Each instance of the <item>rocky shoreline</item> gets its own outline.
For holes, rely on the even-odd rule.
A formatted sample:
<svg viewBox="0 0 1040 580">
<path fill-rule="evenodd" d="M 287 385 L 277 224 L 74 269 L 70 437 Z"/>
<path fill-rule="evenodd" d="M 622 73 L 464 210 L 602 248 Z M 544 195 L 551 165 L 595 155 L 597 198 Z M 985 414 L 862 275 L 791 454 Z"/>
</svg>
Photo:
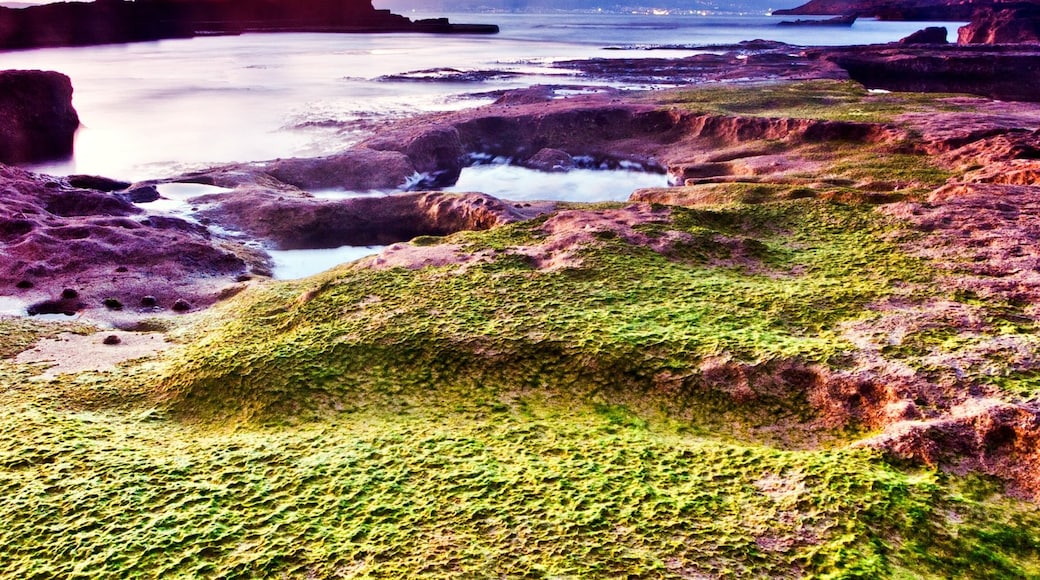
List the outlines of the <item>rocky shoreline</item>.
<svg viewBox="0 0 1040 580">
<path fill-rule="evenodd" d="M 243 240 L 277 249 L 330 248 L 345 245 L 384 245 L 426 235 L 440 236 L 467 229 L 484 229 L 553 210 L 556 204 L 546 203 L 532 209 L 480 195 L 453 196 L 421 190 L 452 185 L 471 156 L 507 158 L 520 165 L 540 167 L 539 157 L 568 165 L 567 159 L 590 158 L 593 166 L 637 166 L 668 171 L 674 183 L 768 182 L 803 166 L 786 153 L 742 152 L 741 143 L 762 141 L 887 143 L 919 152 L 948 146 L 910 140 L 908 131 L 888 124 L 662 110 L 657 99 L 641 102 L 602 87 L 583 95 L 573 87 L 540 86 L 506 93 L 492 106 L 396 122 L 344 152 L 327 157 L 244 163 L 132 184 L 90 175 L 56 179 L 7 168 L 2 179 L 12 194 L 5 199 L 5 245 L 23 258 L 8 262 L 2 283 L 26 301 L 56 301 L 61 289 L 74 287 L 89 299 L 74 310 L 99 309 L 104 297 L 132 305 L 138 298 L 116 292 L 120 285 L 132 285 L 126 275 L 111 277 L 110 269 L 135 269 L 135 259 L 161 265 L 165 259 L 134 257 L 134 245 L 170 248 L 170 255 L 191 254 L 184 247 L 205 248 L 188 269 L 147 274 L 171 286 L 161 292 L 166 303 L 178 297 L 198 306 L 237 293 L 241 285 L 214 290 L 214 282 L 270 275 L 264 253 L 246 247 Z M 865 48 L 800 49 L 774 43 L 753 42 L 735 46 L 732 52 L 679 59 L 600 59 L 557 63 L 580 71 L 589 80 L 639 81 L 666 65 L 674 77 L 688 83 L 726 82 L 739 77 L 740 86 L 803 80 L 857 80 L 869 86 L 894 90 L 972 93 L 986 97 L 1030 101 L 1040 94 L 1029 66 L 1036 60 L 1030 48 L 997 46 L 890 45 Z M 55 73 L 0 73 L 29 92 L 27 80 L 62 84 L 62 91 L 36 90 L 66 98 L 62 104 L 32 97 L 0 108 L 0 114 L 36 125 L 7 124 L 7 162 L 45 158 L 68 150 L 77 122 L 70 104 L 69 80 Z M 164 183 L 206 184 L 227 190 L 193 198 L 190 219 L 148 213 L 148 203 L 158 197 L 154 185 Z M 31 266 L 54 238 L 114 241 L 86 246 L 66 258 L 56 248 L 53 267 Z M 358 191 L 407 189 L 421 193 L 331 201 L 314 199 L 307 191 L 332 188 Z M 965 115 L 956 122 L 1015 140 L 1026 125 L 985 125 L 992 116 Z M 737 152 L 705 156 L 698 152 L 708 143 Z M 211 232 L 208 225 L 245 236 L 238 240 Z M 40 130 L 45 121 L 56 128 Z M 664 196 L 674 202 L 677 192 Z M 26 111 L 28 101 L 38 109 Z"/>
<path fill-rule="evenodd" d="M 611 438 L 593 457 L 625 443 L 628 432 L 649 438 L 648 416 L 680 447 L 719 438 L 769 451 L 725 451 L 752 465 L 697 483 L 700 490 L 733 476 L 765 502 L 769 523 L 720 557 L 770 573 L 827 573 L 853 566 L 805 557 L 869 536 L 868 549 L 901 556 L 899 571 L 943 569 L 926 541 L 976 519 L 950 516 L 964 501 L 949 481 L 991 481 L 978 510 L 1023 515 L 1040 495 L 1040 411 L 1036 396 L 1040 285 L 1040 104 L 1036 104 L 1031 49 L 907 45 L 851 50 L 772 46 L 666 61 L 588 61 L 561 63 L 594 79 L 668 69 L 698 85 L 634 95 L 599 88 L 588 92 L 543 86 L 508 92 L 489 106 L 393 122 L 336 156 L 234 164 L 132 184 L 101 176 L 48 177 L 0 165 L 0 296 L 21 300 L 37 313 L 76 313 L 132 331 L 107 344 L 65 338 L 78 349 L 111 349 L 142 331 L 176 328 L 159 358 L 39 377 L 38 335 L 0 360 L 13 378 L 2 393 L 12 397 L 45 379 L 60 390 L 60 407 L 119 415 L 128 405 L 136 422 L 255 435 L 315 424 L 310 453 L 324 434 L 389 415 L 395 425 L 417 412 L 426 426 L 461 416 L 490 433 L 505 419 L 524 423 L 519 457 L 540 440 L 547 420 L 590 404 Z M 481 193 L 449 194 L 434 189 L 452 184 L 473 157 L 505 157 L 530 168 L 565 168 L 581 157 L 603 166 L 635 166 L 668 172 L 674 186 L 635 191 L 626 204 L 515 203 Z M 861 473 L 823 471 L 844 500 L 898 478 L 882 495 L 883 511 L 849 516 L 844 503 L 826 518 L 859 517 L 882 532 L 809 521 L 827 496 L 801 491 L 818 484 L 791 464 L 836 448 L 840 470 L 860 462 L 893 470 L 861 483 Z M 380 254 L 295 283 L 271 283 L 267 250 L 377 243 L 390 245 Z M 188 214 L 177 218 L 148 210 L 170 182 L 221 188 L 190 199 Z M 717 572 L 702 555 L 715 545 L 671 555 L 665 577 Z M 925 494 L 928 514 L 904 525 L 885 519 L 900 495 Z M 311 191 L 326 188 L 400 188 L 392 195 L 341 200 L 317 199 Z M 510 481 L 465 490 L 486 499 Z M 666 532 L 689 531 L 684 511 Z M 764 469 L 758 452 L 788 464 Z M 5 333 L 26 321 L 0 317 Z M 520 540 L 511 535 L 493 550 L 507 551 Z M 556 435 L 544 456 L 562 453 Z M 992 549 L 1032 551 L 994 541 Z M 611 543 L 623 534 L 610 519 Z M 928 536 L 904 544 L 892 536 Z"/>
</svg>

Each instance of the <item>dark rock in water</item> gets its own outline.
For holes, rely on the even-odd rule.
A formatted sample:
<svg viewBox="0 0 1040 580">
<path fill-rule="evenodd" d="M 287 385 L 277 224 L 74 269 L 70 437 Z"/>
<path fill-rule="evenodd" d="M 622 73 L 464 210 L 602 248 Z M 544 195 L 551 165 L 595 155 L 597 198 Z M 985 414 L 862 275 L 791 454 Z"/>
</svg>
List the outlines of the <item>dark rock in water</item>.
<svg viewBox="0 0 1040 580">
<path fill-rule="evenodd" d="M 958 29 L 958 44 L 1003 44 L 1040 43 L 1040 5 L 1021 3 L 981 9 L 974 13 L 969 24 Z"/>
<path fill-rule="evenodd" d="M 126 193 L 129 200 L 134 203 L 148 203 L 160 199 L 160 195 L 155 185 L 147 185 L 130 189 Z"/>
<path fill-rule="evenodd" d="M 465 230 L 480 230 L 526 218 L 509 204 L 490 196 L 475 193 L 459 194 L 436 192 L 403 193 L 377 197 L 361 197 L 335 201 L 282 195 L 274 191 L 247 189 L 228 194 L 202 213 L 216 223 L 267 241 L 281 249 L 333 248 L 346 245 L 381 245 L 409 240 L 422 235 L 440 236 Z"/>
<path fill-rule="evenodd" d="M 23 163 L 68 157 L 73 152 L 73 137 L 79 125 L 79 118 L 72 104 L 72 86 L 69 77 L 59 73 L 46 71 L 0 71 L 0 163 Z"/>
<path fill-rule="evenodd" d="M 418 172 L 427 176 L 427 185 L 433 187 L 449 186 L 457 182 L 463 166 L 464 151 L 458 131 L 453 127 L 434 127 L 409 141 L 403 151 L 412 162 Z"/>
<path fill-rule="evenodd" d="M 829 19 L 819 20 L 810 20 L 800 19 L 792 21 L 783 21 L 779 22 L 779 26 L 803 26 L 816 27 L 820 26 L 837 27 L 851 27 L 857 19 L 857 15 L 840 15 Z"/>
<path fill-rule="evenodd" d="M 898 44 L 905 45 L 936 44 L 948 44 L 947 36 L 949 31 L 944 27 L 928 27 L 915 32 L 900 40 Z"/>
<path fill-rule="evenodd" d="M 525 166 L 532 169 L 549 172 L 559 172 L 568 171 L 575 167 L 575 160 L 571 155 L 562 150 L 549 148 L 543 148 L 525 162 Z"/>
<path fill-rule="evenodd" d="M 67 316 L 74 316 L 86 306 L 84 304 L 74 299 L 61 299 L 59 300 L 46 300 L 33 304 L 28 307 L 27 311 L 30 316 L 59 314 Z"/>
<path fill-rule="evenodd" d="M 125 189 L 131 186 L 131 183 L 100 176 L 80 175 L 71 175 L 67 178 L 69 183 L 72 187 L 84 189 L 90 189 L 107 192 L 111 192 Z"/>
<path fill-rule="evenodd" d="M 378 77 L 380 81 L 395 82 L 439 82 L 478 83 L 511 78 L 521 75 L 519 73 L 497 70 L 461 70 L 453 68 L 438 68 L 434 69 L 426 69 Z"/>
<path fill-rule="evenodd" d="M 404 154 L 394 151 L 377 151 L 365 148 L 356 148 L 343 153 L 326 157 L 305 159 L 288 159 L 273 161 L 265 169 L 266 173 L 284 183 L 303 189 L 328 189 L 339 188 L 356 191 L 387 190 L 400 188 L 416 171 L 415 167 Z"/>
</svg>

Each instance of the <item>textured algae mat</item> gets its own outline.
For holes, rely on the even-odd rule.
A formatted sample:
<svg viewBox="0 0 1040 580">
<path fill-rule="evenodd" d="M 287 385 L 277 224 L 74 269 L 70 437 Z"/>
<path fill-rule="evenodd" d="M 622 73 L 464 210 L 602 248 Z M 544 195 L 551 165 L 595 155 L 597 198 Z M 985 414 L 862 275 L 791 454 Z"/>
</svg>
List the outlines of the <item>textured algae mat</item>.
<svg viewBox="0 0 1040 580">
<path fill-rule="evenodd" d="M 821 427 L 798 392 L 736 397 L 697 385 L 703 359 L 722 356 L 745 361 L 796 360 L 839 365 L 849 346 L 836 330 L 844 322 L 870 316 L 864 307 L 896 292 L 907 299 L 931 289 L 926 265 L 898 250 L 898 225 L 867 207 L 799 201 L 708 210 L 655 209 L 659 218 L 636 229 L 650 240 L 675 239 L 661 253 L 603 231 L 581 246 L 577 266 L 542 272 L 514 249 L 548 243 L 542 221 L 443 240 L 497 252 L 498 258 L 462 269 L 388 270 L 346 267 L 309 280 L 260 287 L 169 333 L 183 344 L 159 359 L 129 364 L 117 371 L 32 381 L 44 368 L 4 363 L 0 461 L 0 566 L 5 577 L 675 577 L 1028 577 L 1037 573 L 1038 516 L 1030 506 L 1004 497 L 998 482 L 889 463 L 872 450 L 847 448 L 864 426 Z M 4 333 L 28 344 L 48 328 L 5 319 Z"/>
<path fill-rule="evenodd" d="M 790 578 L 1028 578 L 1040 576 L 1040 514 L 1021 488 L 952 461 L 902 462 L 865 443 L 905 416 L 933 419 L 970 394 L 1021 402 L 1035 398 L 1036 371 L 1026 363 L 1036 344 L 1035 313 L 1029 303 L 955 289 L 933 257 L 912 250 L 929 234 L 892 211 L 838 200 L 856 196 L 855 180 L 897 174 L 926 190 L 949 177 L 927 159 L 898 152 L 887 156 L 848 144 L 815 152 L 843 182 L 822 195 L 805 185 L 726 183 L 686 189 L 715 205 L 688 209 L 653 204 L 574 206 L 543 218 L 486 231 L 413 241 L 459 258 L 448 266 L 380 269 L 372 262 L 348 265 L 302 281 L 260 284 L 202 314 L 159 325 L 167 350 L 116 367 L 47 376 L 48 363 L 18 363 L 14 357 L 42 341 L 69 332 L 101 338 L 91 326 L 0 319 L 0 578 Z M 733 105 L 765 110 L 805 106 L 804 98 L 780 102 Z M 853 99 L 834 115 L 852 116 L 862 105 Z M 892 113 L 884 102 L 868 113 L 885 120 Z M 1005 348 L 978 353 L 981 342 Z"/>
</svg>

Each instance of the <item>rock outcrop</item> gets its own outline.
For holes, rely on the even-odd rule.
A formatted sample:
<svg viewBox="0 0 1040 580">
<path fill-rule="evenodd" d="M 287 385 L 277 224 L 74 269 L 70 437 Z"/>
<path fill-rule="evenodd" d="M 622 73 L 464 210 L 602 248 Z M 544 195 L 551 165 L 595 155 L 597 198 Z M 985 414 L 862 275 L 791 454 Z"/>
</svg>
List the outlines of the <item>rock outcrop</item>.
<svg viewBox="0 0 1040 580">
<path fill-rule="evenodd" d="M 508 203 L 484 194 L 455 194 L 439 192 L 424 192 L 353 198 L 344 200 L 323 200 L 252 188 L 242 188 L 232 193 L 201 197 L 192 201 L 203 207 L 198 215 L 213 223 L 248 234 L 280 249 L 332 248 L 347 245 L 361 246 L 390 244 L 425 235 L 440 236 L 465 230 L 482 230 L 533 216 L 530 212 L 524 212 Z"/>
<path fill-rule="evenodd" d="M 869 87 L 898 91 L 941 92 L 966 93 L 1004 100 L 1040 101 L 1040 61 L 1037 57 L 1037 51 L 1027 46 L 930 46 L 909 46 L 847 47 L 843 48 L 811 49 L 807 54 L 811 57 L 828 61 L 845 69 L 851 78 Z"/>
<path fill-rule="evenodd" d="M 854 15 L 860 17 L 875 17 L 883 20 L 904 21 L 966 21 L 970 19 L 975 10 L 981 7 L 998 6 L 1002 3 L 991 0 L 971 0 L 964 2 L 957 0 L 811 0 L 803 5 L 790 9 L 775 10 L 772 15 Z"/>
<path fill-rule="evenodd" d="M 375 10 L 370 0 L 313 0 L 301 3 L 284 0 L 152 0 L 145 1 L 97 0 L 93 2 L 64 2 L 16 9 L 0 7 L 0 49 L 106 44 L 190 37 L 200 34 L 236 34 L 246 32 L 378 32 L 493 33 L 499 31 L 494 25 L 454 25 L 443 19 L 413 21 L 385 10 Z"/>
<path fill-rule="evenodd" d="M 0 294 L 22 301 L 35 313 L 72 313 L 84 309 L 104 310 L 107 304 L 140 305 L 143 297 L 153 296 L 153 305 L 144 308 L 150 314 L 154 307 L 170 307 L 179 299 L 198 306 L 210 304 L 253 267 L 265 268 L 265 257 L 246 247 L 213 238 L 204 226 L 173 217 L 147 214 L 120 195 L 94 190 L 76 188 L 67 182 L 0 165 Z"/>
<path fill-rule="evenodd" d="M 949 44 L 947 39 L 948 31 L 945 27 L 928 27 L 915 32 L 899 41 L 899 45 L 941 44 Z"/>
<path fill-rule="evenodd" d="M 79 118 L 72 104 L 73 89 L 69 77 L 59 73 L 46 71 L 0 71 L 0 163 L 24 163 L 64 157 L 72 154 L 74 134 L 79 126 Z"/>
<path fill-rule="evenodd" d="M 1040 44 L 1040 4 L 1017 4 L 1003 9 L 987 8 L 975 12 L 969 24 L 958 29 L 958 44 L 1017 44 L 1021 43 Z"/>
</svg>

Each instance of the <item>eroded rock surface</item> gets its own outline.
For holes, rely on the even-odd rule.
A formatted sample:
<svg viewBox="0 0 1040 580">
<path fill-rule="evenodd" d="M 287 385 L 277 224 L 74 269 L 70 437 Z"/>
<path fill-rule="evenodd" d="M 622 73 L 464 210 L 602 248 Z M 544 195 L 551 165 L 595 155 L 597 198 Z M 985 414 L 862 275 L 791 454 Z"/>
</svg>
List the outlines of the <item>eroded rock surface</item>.
<svg viewBox="0 0 1040 580">
<path fill-rule="evenodd" d="M 73 313 L 86 309 L 104 310 L 106 301 L 127 306 L 127 312 L 140 310 L 142 296 L 153 295 L 157 308 L 170 308 L 177 299 L 185 299 L 197 307 L 211 304 L 253 266 L 263 264 L 265 258 L 239 246 L 214 239 L 204 227 L 178 218 L 146 214 L 137 206 L 116 194 L 72 187 L 65 182 L 0 165 L 0 281 L 3 295 L 15 297 L 40 313 Z"/>
<path fill-rule="evenodd" d="M 901 46 L 860 48 L 814 49 L 810 51 L 814 56 L 833 63 L 846 70 L 851 78 L 869 87 L 898 91 L 967 93 L 1003 100 L 1035 101 L 1040 99 L 1040 62 L 1036 48 L 1025 45 L 992 47 L 985 46 L 931 45 L 923 46 L 907 45 Z"/>
<path fill-rule="evenodd" d="M 969 24 L 958 29 L 958 44 L 1016 44 L 1023 43 L 1036 44 L 1040 43 L 1040 5 L 1026 3 L 1019 3 L 983 8 L 974 13 Z"/>
<path fill-rule="evenodd" d="M 485 194 L 454 194 L 439 192 L 404 193 L 384 196 L 361 197 L 343 200 L 324 200 L 253 188 L 244 188 L 229 194 L 206 196 L 197 200 L 203 207 L 198 215 L 225 227 L 240 231 L 280 249 L 331 248 L 347 245 L 382 245 L 409 240 L 423 235 L 440 236 L 465 230 L 482 230 L 534 216 L 531 212 Z M 538 211 L 542 212 L 552 209 L 550 205 Z"/>
</svg>

